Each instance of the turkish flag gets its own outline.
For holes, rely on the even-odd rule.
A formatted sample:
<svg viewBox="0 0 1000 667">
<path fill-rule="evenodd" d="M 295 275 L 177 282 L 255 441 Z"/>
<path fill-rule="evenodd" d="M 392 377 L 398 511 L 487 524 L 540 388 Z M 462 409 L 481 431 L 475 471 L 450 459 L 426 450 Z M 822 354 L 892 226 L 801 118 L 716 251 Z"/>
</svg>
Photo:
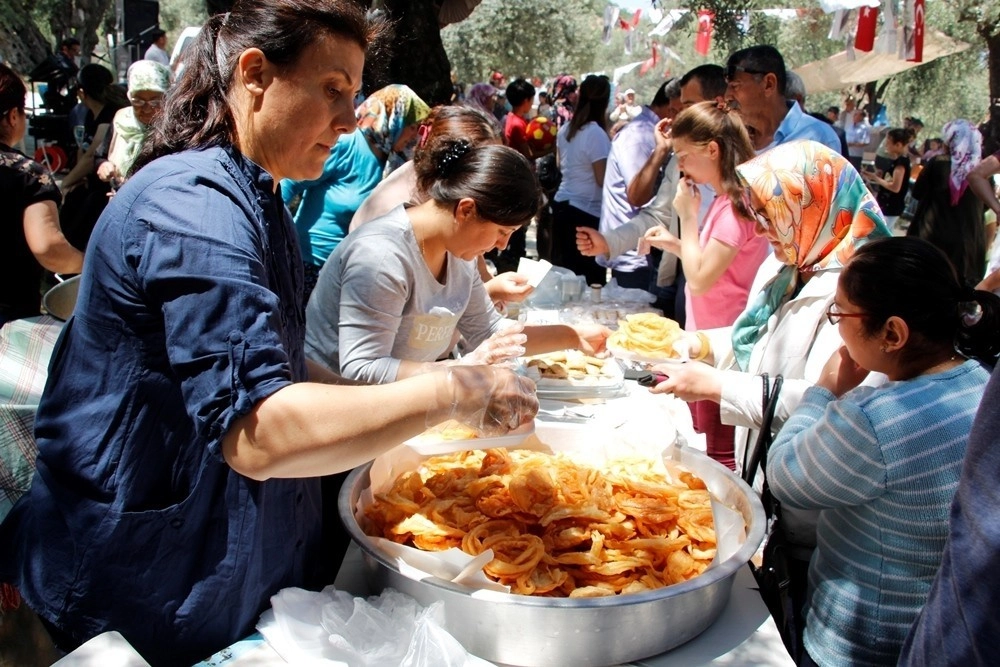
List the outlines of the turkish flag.
<svg viewBox="0 0 1000 667">
<path fill-rule="evenodd" d="M 659 44 L 653 41 L 651 57 L 642 64 L 639 71 L 639 75 L 644 75 L 646 72 L 655 67 L 659 59 Z"/>
<path fill-rule="evenodd" d="M 702 55 L 708 55 L 711 47 L 711 39 L 713 28 L 713 24 L 714 14 L 709 10 L 698 10 L 698 28 L 696 37 L 695 48 L 698 53 Z"/>
<path fill-rule="evenodd" d="M 914 0 L 914 16 L 913 39 L 913 56 L 907 59 L 911 62 L 922 62 L 922 56 L 925 28 L 925 13 L 924 0 Z"/>
<path fill-rule="evenodd" d="M 633 15 L 632 19 L 631 24 L 633 28 L 637 27 L 639 23 L 642 9 L 637 9 Z"/>
<path fill-rule="evenodd" d="M 878 7 L 863 7 L 859 9 L 857 29 L 855 40 L 855 49 L 868 52 L 873 51 L 875 38 L 878 14 Z"/>
</svg>

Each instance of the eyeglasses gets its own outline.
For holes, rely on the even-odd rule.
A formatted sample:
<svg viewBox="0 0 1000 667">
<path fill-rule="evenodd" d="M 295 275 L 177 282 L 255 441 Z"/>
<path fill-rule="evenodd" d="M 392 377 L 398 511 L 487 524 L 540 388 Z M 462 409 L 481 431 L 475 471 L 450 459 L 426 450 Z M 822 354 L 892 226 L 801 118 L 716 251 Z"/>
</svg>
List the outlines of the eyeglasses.
<svg viewBox="0 0 1000 667">
<path fill-rule="evenodd" d="M 727 83 L 732 83 L 738 73 L 746 73 L 752 75 L 759 76 L 767 74 L 769 72 L 753 69 L 738 65 L 731 65 L 727 67 L 725 74 L 725 79 Z"/>
<path fill-rule="evenodd" d="M 835 325 L 839 323 L 842 318 L 860 318 L 867 317 L 867 313 L 845 313 L 838 310 L 836 305 L 834 303 L 826 312 L 827 318 L 831 325 Z"/>
<path fill-rule="evenodd" d="M 764 212 L 757 209 L 751 207 L 751 211 L 757 223 L 764 229 L 768 229 L 771 225 L 770 221 Z"/>
<path fill-rule="evenodd" d="M 162 107 L 163 103 L 163 97 L 149 100 L 146 100 L 138 98 L 130 98 L 131 107 L 140 108 L 147 106 L 154 109 Z"/>
</svg>

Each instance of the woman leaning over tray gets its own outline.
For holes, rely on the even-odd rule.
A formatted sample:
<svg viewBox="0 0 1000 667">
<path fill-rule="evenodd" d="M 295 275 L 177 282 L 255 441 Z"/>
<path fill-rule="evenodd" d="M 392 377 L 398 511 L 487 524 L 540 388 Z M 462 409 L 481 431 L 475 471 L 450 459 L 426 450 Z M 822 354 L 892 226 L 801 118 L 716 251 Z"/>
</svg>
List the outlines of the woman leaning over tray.
<svg viewBox="0 0 1000 667">
<path fill-rule="evenodd" d="M 706 362 L 656 367 L 669 378 L 652 389 L 656 393 L 671 393 L 686 401 L 711 400 L 719 403 L 721 422 L 736 425 L 735 450 L 737 472 L 741 469 L 748 448 L 754 444 L 762 417 L 762 373 L 785 378 L 775 416 L 776 425 L 785 421 L 801 400 L 806 389 L 815 384 L 832 353 L 843 344 L 837 327 L 829 323 L 826 313 L 832 304 L 840 271 L 855 249 L 869 240 L 890 235 L 875 201 L 859 175 L 846 159 L 815 141 L 800 141 L 777 146 L 736 168 L 741 180 L 748 186 L 750 203 L 757 222 L 757 231 L 768 239 L 775 251 L 757 272 L 747 308 L 732 326 L 684 334 L 692 357 Z M 808 562 L 815 543 L 817 512 L 783 508 L 782 521 L 787 539 L 793 546 L 793 573 L 797 593 L 803 603 Z"/>
<path fill-rule="evenodd" d="M 815 386 L 806 390 L 800 404 L 777 435 L 768 455 L 767 477 L 773 495 L 783 506 L 821 510 L 815 550 L 809 568 L 809 590 L 804 641 L 810 665 L 895 665 L 907 633 L 925 602 L 943 554 L 952 499 L 956 490 L 972 423 L 990 374 L 983 364 L 993 362 L 1000 348 L 1000 297 L 965 286 L 943 252 L 926 241 L 906 237 L 876 240 L 858 249 L 841 274 L 828 318 L 839 327 L 845 346 L 831 357 Z M 884 373 L 889 380 L 878 388 L 857 386 L 870 371 Z"/>
<path fill-rule="evenodd" d="M 137 161 L 137 169 L 102 215 L 83 274 L 78 303 L 53 355 L 46 390 L 37 413 L 38 467 L 30 490 L 0 527 L 0 580 L 14 583 L 64 651 L 108 629 L 117 631 L 154 664 L 190 664 L 250 633 L 272 594 L 285 587 L 323 585 L 324 554 L 320 552 L 319 476 L 356 466 L 453 415 L 487 432 L 503 433 L 531 420 L 537 407 L 532 384 L 501 368 L 457 367 L 382 386 L 355 386 L 305 360 L 301 258 L 292 224 L 277 192 L 279 178 L 316 178 L 338 136 L 356 128 L 353 99 L 361 81 L 366 46 L 379 30 L 353 3 L 330 0 L 242 0 L 228 14 L 212 17 L 200 32 L 183 76 Z"/>
<path fill-rule="evenodd" d="M 504 362 L 515 356 L 575 348 L 591 353 L 603 351 L 609 330 L 601 325 L 523 325 L 504 319 L 493 306 L 474 262 L 486 250 L 505 247 L 512 233 L 529 222 L 538 209 L 540 190 L 529 161 L 512 148 L 490 144 L 474 147 L 465 139 L 433 139 L 414 162 L 419 189 L 428 199 L 409 208 L 402 205 L 356 230 L 335 250 L 323 268 L 307 309 L 306 351 L 309 358 L 346 377 L 368 382 L 388 382 L 459 364 Z M 443 359 L 453 347 L 456 330 L 466 338 L 472 351 L 458 360 Z"/>
</svg>

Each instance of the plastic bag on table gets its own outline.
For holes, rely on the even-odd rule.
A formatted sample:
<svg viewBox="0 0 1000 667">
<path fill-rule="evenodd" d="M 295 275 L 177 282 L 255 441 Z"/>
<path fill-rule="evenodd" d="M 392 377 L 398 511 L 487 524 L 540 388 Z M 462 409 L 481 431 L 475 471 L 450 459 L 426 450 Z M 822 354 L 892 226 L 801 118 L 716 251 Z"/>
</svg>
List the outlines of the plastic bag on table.
<svg viewBox="0 0 1000 667">
<path fill-rule="evenodd" d="M 389 588 L 380 595 L 362 599 L 329 586 L 319 593 L 296 588 L 285 588 L 270 599 L 273 607 L 261 616 L 257 628 L 276 652 L 289 664 L 346 665 L 353 667 L 381 667 L 389 664 L 410 667 L 471 667 L 484 663 L 470 654 L 442 626 L 442 604 L 437 602 L 426 609 L 409 596 Z"/>
</svg>

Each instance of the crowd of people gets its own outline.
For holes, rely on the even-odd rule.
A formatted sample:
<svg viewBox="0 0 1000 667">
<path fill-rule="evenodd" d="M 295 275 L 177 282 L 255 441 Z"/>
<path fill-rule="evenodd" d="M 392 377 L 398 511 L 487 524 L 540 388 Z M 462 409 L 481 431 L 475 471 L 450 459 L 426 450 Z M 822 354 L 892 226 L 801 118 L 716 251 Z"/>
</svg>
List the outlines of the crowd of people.
<svg viewBox="0 0 1000 667">
<path fill-rule="evenodd" d="M 693 362 L 655 368 L 665 378 L 650 391 L 687 400 L 710 457 L 741 471 L 761 427 L 768 376 L 784 378 L 774 417 L 775 443 L 761 475 L 782 507 L 779 529 L 790 546 L 793 599 L 805 629 L 792 645 L 798 664 L 943 664 L 956 641 L 968 660 L 992 640 L 991 598 L 978 585 L 1000 545 L 967 547 L 969 526 L 993 529 L 975 503 L 991 480 L 970 456 L 996 461 L 995 405 L 982 402 L 1000 347 L 1000 249 L 990 242 L 984 211 L 1000 212 L 992 177 L 1000 172 L 1000 152 L 983 158 L 979 131 L 963 118 L 945 124 L 939 141 L 917 150 L 918 119 L 878 137 L 853 98 L 821 115 L 806 112 L 804 87 L 772 45 L 752 46 L 663 82 L 645 105 L 601 75 L 554 77 L 550 87 L 495 72 L 447 105 L 431 106 L 405 84 L 387 85 L 356 104 L 367 50 L 387 25 L 343 0 L 244 0 L 207 22 L 188 54 L 180 81 L 153 57 L 132 64 L 124 92 L 101 65 L 79 70 L 82 129 L 75 165 L 57 186 L 52 174 L 13 148 L 25 134 L 24 83 L 0 64 L 0 183 L 8 199 L 8 276 L 0 300 L 0 323 L 39 314 L 41 272 L 82 273 L 75 313 L 62 332 L 36 419 L 37 469 L 31 488 L 0 525 L 0 583 L 14 586 L 60 652 L 114 629 L 156 664 L 191 664 L 247 634 L 278 589 L 331 584 L 347 543 L 335 506 L 344 473 L 435 424 L 453 418 L 486 435 L 506 433 L 532 420 L 538 408 L 533 384 L 505 364 L 520 355 L 571 348 L 600 355 L 610 331 L 601 325 L 526 326 L 505 317 L 506 303 L 525 299 L 532 289 L 515 270 L 529 224 L 539 224 L 539 255 L 593 283 L 647 290 L 650 303 L 683 326 L 682 343 Z M 531 139 L 527 126 L 539 114 L 558 128 L 551 146 Z M 911 199 L 916 203 L 904 238 L 899 225 Z M 958 609 L 972 619 L 952 641 Z M 559 178 L 550 188 L 541 177 L 554 161 Z"/>
</svg>

